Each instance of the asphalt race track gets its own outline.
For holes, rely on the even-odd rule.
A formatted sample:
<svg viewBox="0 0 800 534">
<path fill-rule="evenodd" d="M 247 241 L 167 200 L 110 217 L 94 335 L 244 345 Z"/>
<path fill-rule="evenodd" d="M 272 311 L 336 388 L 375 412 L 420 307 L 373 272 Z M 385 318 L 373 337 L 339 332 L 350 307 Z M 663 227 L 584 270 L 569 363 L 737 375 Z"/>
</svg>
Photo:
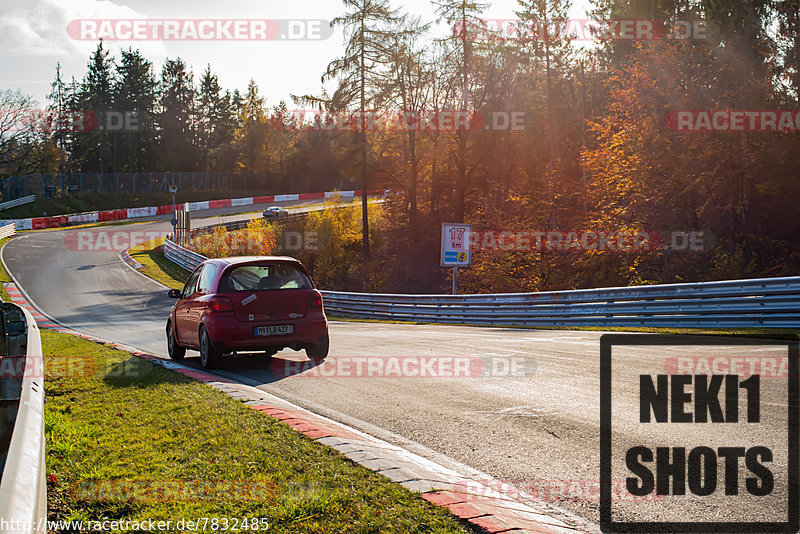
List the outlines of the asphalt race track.
<svg viewBox="0 0 800 534">
<path fill-rule="evenodd" d="M 274 357 L 271 368 L 262 354 L 237 358 L 222 373 L 424 455 L 443 455 L 505 481 L 596 524 L 599 520 L 598 492 L 600 441 L 600 332 L 411 325 L 331 321 L 331 353 L 323 369 L 301 368 L 305 353 L 285 350 Z M 612 386 L 614 423 L 612 443 L 615 481 L 629 476 L 624 460 L 626 451 L 633 446 L 707 445 L 712 448 L 760 443 L 774 450 L 775 490 L 769 495 L 757 498 L 744 491 L 746 476 L 751 476 L 741 459 L 738 496 L 669 496 L 649 501 L 614 500 L 615 521 L 731 521 L 785 521 L 787 500 L 786 461 L 786 379 L 761 379 L 761 417 L 772 424 L 637 424 L 639 410 L 638 375 L 659 373 L 667 357 L 687 355 L 677 348 L 638 347 L 615 351 Z M 116 251 L 82 251 L 68 245 L 68 230 L 29 232 L 12 239 L 1 252 L 4 263 L 33 303 L 46 314 L 70 328 L 166 357 L 164 324 L 173 300 L 166 297 L 166 289 L 123 264 Z M 396 376 L 385 378 L 354 376 L 356 365 L 386 365 L 390 359 L 405 362 L 436 361 L 426 369 L 448 377 Z M 162 217 L 144 223 L 102 228 L 109 231 L 167 232 L 170 224 Z M 237 208 L 204 211 L 214 217 L 202 221 L 193 213 L 194 227 L 242 217 L 231 215 Z M 469 376 L 455 376 L 448 364 L 462 359 L 470 366 Z M 776 348 L 760 347 L 755 354 L 781 356 Z M 185 363 L 199 367 L 198 354 L 189 351 Z M 713 348 L 709 354 L 730 355 L 732 349 Z"/>
</svg>

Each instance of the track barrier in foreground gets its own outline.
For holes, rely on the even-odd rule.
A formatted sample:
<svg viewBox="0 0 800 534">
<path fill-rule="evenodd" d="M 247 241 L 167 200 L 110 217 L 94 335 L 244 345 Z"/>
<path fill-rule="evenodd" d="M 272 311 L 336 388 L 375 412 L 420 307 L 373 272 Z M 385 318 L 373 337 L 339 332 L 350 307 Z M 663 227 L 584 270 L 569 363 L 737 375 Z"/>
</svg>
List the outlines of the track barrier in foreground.
<svg viewBox="0 0 800 534">
<path fill-rule="evenodd" d="M 355 318 L 416 322 L 474 325 L 628 327 L 748 328 L 800 328 L 800 277 L 756 279 L 704 282 L 526 293 L 460 295 L 422 295 L 358 293 L 322 291 L 326 311 L 331 314 Z M 191 272 L 206 258 L 166 239 L 164 251 L 167 258 Z"/>
<path fill-rule="evenodd" d="M 197 268 L 200 264 L 208 258 L 185 248 L 175 243 L 171 239 L 171 234 L 168 234 L 165 239 L 164 246 L 164 253 L 166 258 L 190 272 Z"/>
<path fill-rule="evenodd" d="M 0 239 L 10 237 L 14 235 L 16 230 L 15 228 L 15 224 L 11 223 L 0 227 Z"/>
<path fill-rule="evenodd" d="M 13 369 L 18 372 L 4 373 L 0 377 L 0 453 L 2 476 L 0 480 L 0 517 L 11 525 L 10 531 L 24 533 L 47 531 L 46 514 L 47 509 L 44 426 L 44 398 L 43 377 L 35 372 L 23 372 L 29 369 L 40 369 L 43 358 L 39 330 L 35 320 L 29 312 L 14 304 L 2 303 L 0 307 L 2 313 L 0 342 L 2 346 L 0 353 L 0 369 Z"/>
</svg>

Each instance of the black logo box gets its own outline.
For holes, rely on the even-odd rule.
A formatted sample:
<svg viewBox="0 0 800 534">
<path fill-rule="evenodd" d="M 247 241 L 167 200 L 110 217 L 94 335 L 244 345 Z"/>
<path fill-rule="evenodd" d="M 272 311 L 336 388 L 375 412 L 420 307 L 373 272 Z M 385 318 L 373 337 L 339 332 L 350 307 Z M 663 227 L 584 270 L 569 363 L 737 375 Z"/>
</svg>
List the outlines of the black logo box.
<svg viewBox="0 0 800 534">
<path fill-rule="evenodd" d="M 758 339 L 728 336 L 703 336 L 660 334 L 605 334 L 601 336 L 600 395 L 600 523 L 602 532 L 617 533 L 643 533 L 656 532 L 690 533 L 713 532 L 743 533 L 772 532 L 796 533 L 800 528 L 800 408 L 799 352 L 797 336 L 787 339 Z M 612 520 L 612 485 L 611 474 L 612 458 L 611 435 L 611 394 L 612 346 L 678 346 L 682 345 L 703 346 L 785 346 L 788 354 L 788 506 L 787 522 L 620 522 Z"/>
</svg>

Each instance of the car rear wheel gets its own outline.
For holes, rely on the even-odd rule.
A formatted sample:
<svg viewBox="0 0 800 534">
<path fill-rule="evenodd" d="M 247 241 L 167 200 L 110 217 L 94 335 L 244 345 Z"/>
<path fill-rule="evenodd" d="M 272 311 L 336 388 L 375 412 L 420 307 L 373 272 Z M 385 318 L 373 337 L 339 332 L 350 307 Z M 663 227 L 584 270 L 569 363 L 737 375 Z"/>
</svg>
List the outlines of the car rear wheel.
<svg viewBox="0 0 800 534">
<path fill-rule="evenodd" d="M 172 360 L 180 360 L 184 358 L 186 352 L 185 348 L 178 345 L 175 336 L 171 321 L 167 325 L 166 333 L 167 337 L 167 342 L 168 354 Z"/>
<path fill-rule="evenodd" d="M 308 345 L 305 347 L 305 351 L 308 357 L 312 359 L 318 360 L 322 360 L 326 358 L 328 354 L 329 350 L 329 340 L 327 337 L 323 343 Z"/>
<path fill-rule="evenodd" d="M 205 327 L 201 325 L 200 334 L 200 357 L 202 366 L 207 369 L 212 369 L 217 367 L 221 358 L 221 353 L 214 348 Z"/>
</svg>

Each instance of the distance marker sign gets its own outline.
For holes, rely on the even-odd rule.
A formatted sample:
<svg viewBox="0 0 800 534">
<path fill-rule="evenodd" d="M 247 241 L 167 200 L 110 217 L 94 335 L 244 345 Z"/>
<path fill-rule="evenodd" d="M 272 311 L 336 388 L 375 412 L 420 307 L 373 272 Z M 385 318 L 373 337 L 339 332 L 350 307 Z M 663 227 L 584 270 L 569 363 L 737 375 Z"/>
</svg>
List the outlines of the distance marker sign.
<svg viewBox="0 0 800 534">
<path fill-rule="evenodd" d="M 441 246 L 441 266 L 450 266 L 465 267 L 470 265 L 471 261 L 471 253 L 470 249 L 472 229 L 472 224 L 454 223 L 442 223 Z"/>
</svg>

